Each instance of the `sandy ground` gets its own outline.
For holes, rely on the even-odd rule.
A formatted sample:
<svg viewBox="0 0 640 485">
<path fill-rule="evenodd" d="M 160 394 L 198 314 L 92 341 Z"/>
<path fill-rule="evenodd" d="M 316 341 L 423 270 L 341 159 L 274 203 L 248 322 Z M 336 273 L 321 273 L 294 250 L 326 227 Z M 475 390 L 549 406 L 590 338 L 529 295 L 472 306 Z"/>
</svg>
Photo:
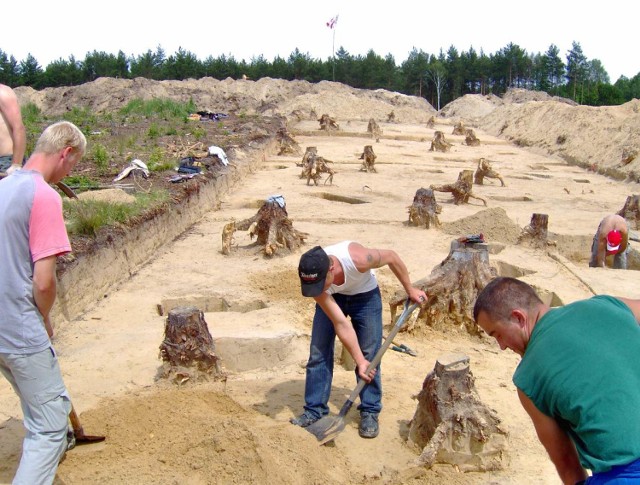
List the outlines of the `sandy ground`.
<svg viewBox="0 0 640 485">
<path fill-rule="evenodd" d="M 335 162 L 334 185 L 307 186 L 299 177 L 298 157 L 272 156 L 214 211 L 155 256 L 153 261 L 91 308 L 83 317 L 59 327 L 55 341 L 67 386 L 87 432 L 107 434 L 106 443 L 72 449 L 59 468 L 58 483 L 167 483 L 288 483 L 551 484 L 560 482 L 518 400 L 510 377 L 520 358 L 509 352 L 501 352 L 493 340 L 468 336 L 458 330 L 403 333 L 397 339 L 417 352 L 417 358 L 388 350 L 382 361 L 384 393 L 380 436 L 372 441 L 358 438 L 356 410 L 349 415 L 347 426 L 332 446 L 319 446 L 312 435 L 287 421 L 302 410 L 304 377 L 313 304 L 299 295 L 296 268 L 300 253 L 264 258 L 246 233 L 236 233 L 237 248 L 229 257 L 221 254 L 220 234 L 224 223 L 251 217 L 266 197 L 282 193 L 295 228 L 308 234 L 307 247 L 352 239 L 370 247 L 393 248 L 401 255 L 414 280 L 426 277 L 447 255 L 452 238 L 483 231 L 491 243 L 504 243 L 504 249 L 490 258 L 501 271 L 527 275 L 523 279 L 555 295 L 565 303 L 601 292 L 640 298 L 636 272 L 587 268 L 589 244 L 600 218 L 621 208 L 627 196 L 639 192 L 638 184 L 617 182 L 548 156 L 537 154 L 476 130 L 481 147 L 466 147 L 462 137 L 446 135 L 454 145 L 449 154 L 428 151 L 435 128 L 451 134 L 451 121 L 431 129 L 421 125 L 380 123 L 385 135 L 375 146 L 377 174 L 360 172 L 359 154 L 371 140 L 361 136 L 366 130 L 366 122 L 342 123 L 343 130 L 359 136 L 296 136 L 300 147 L 317 146 L 319 154 Z M 406 443 L 407 427 L 416 409 L 415 396 L 440 355 L 459 351 L 469 356 L 479 398 L 496 412 L 509 433 L 509 466 L 503 471 L 465 474 L 444 463 L 427 470 L 414 466 L 420 452 Z M 158 357 L 166 316 L 158 316 L 157 305 L 211 301 L 205 317 L 227 373 L 226 382 L 189 382 L 179 387 L 156 378 L 161 362 Z M 493 179 L 473 190 L 489 202 L 486 208 L 478 201 L 455 207 L 448 193 L 438 193 L 443 228 L 430 230 L 407 226 L 407 210 L 417 189 L 434 184 L 452 183 L 463 168 L 475 169 L 479 157 L 486 157 L 505 178 L 506 188 Z M 0 482 L 9 483 L 17 465 L 23 432 L 18 401 L 4 379 L 0 383 Z M 534 213 L 549 214 L 549 229 L 560 243 L 548 252 L 518 246 L 513 239 Z M 337 365 L 330 406 L 336 414 L 355 384 L 352 372 Z M 385 303 L 400 288 L 390 270 L 377 271 Z M 220 298 L 228 302 L 228 311 L 213 311 Z M 302 122 L 293 129 L 316 129 L 316 122 Z M 360 199 L 361 203 L 340 202 L 336 196 Z"/>
</svg>

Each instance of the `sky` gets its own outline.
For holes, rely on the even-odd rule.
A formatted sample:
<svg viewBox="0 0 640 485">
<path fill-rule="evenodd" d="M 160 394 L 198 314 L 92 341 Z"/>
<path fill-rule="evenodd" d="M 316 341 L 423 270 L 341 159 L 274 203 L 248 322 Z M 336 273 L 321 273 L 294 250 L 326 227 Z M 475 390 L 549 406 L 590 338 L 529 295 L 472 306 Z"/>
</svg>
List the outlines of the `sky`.
<svg viewBox="0 0 640 485">
<path fill-rule="evenodd" d="M 248 62 L 262 55 L 268 62 L 279 56 L 285 59 L 296 49 L 314 59 L 328 60 L 341 46 L 352 56 L 365 55 L 371 50 L 383 57 L 391 54 L 399 66 L 414 48 L 429 54 L 437 54 L 454 46 L 459 52 L 473 50 L 491 55 L 513 42 L 530 54 L 545 53 L 551 44 L 557 45 L 564 63 L 573 42 L 578 42 L 588 60 L 599 59 L 613 83 L 622 75 L 631 78 L 640 72 L 640 57 L 637 53 L 640 0 L 619 0 L 606 9 L 607 2 L 599 2 L 599 7 L 565 0 L 538 0 L 527 2 L 457 0 L 449 3 L 399 0 L 382 2 L 356 0 L 282 1 L 247 0 L 239 1 L 194 0 L 182 2 L 111 0 L 103 3 L 72 0 L 61 2 L 33 0 L 4 3 L 2 8 L 4 21 L 0 33 L 0 49 L 20 62 L 30 53 L 44 69 L 51 61 L 73 57 L 82 61 L 88 52 L 99 51 L 116 55 L 120 50 L 128 56 L 137 56 L 161 46 L 167 57 L 182 49 L 190 52 L 203 61 L 210 55 L 216 58 L 223 55 Z M 332 30 L 326 24 L 337 15 L 339 19 Z"/>
</svg>

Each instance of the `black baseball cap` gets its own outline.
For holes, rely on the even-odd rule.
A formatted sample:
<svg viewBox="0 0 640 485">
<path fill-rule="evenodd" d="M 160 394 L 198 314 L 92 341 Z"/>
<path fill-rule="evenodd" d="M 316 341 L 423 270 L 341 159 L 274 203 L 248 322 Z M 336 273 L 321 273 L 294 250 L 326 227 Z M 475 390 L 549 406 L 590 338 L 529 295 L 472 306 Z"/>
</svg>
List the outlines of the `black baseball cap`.
<svg viewBox="0 0 640 485">
<path fill-rule="evenodd" d="M 298 273 L 300 278 L 302 295 L 306 297 L 314 297 L 320 295 L 323 291 L 328 271 L 330 264 L 330 260 L 327 254 L 320 246 L 316 246 L 305 253 L 301 256 L 298 269 Z"/>
</svg>

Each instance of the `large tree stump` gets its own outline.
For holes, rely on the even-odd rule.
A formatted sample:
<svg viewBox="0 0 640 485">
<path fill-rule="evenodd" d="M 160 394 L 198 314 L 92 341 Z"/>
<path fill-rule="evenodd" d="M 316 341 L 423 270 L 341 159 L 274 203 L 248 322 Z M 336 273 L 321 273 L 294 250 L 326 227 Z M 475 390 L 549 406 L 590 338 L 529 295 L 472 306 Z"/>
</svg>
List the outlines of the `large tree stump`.
<svg viewBox="0 0 640 485">
<path fill-rule="evenodd" d="M 204 315 L 197 307 L 176 307 L 169 312 L 165 325 L 164 339 L 160 347 L 160 357 L 164 363 L 160 374 L 166 378 L 173 378 L 176 382 L 181 383 L 191 380 L 202 380 L 211 377 L 221 377 L 222 373 L 220 367 L 219 359 L 216 355 L 213 340 L 204 319 Z"/>
<path fill-rule="evenodd" d="M 263 251 L 265 255 L 270 257 L 283 248 L 289 251 L 294 251 L 303 245 L 305 240 L 309 234 L 301 232 L 294 229 L 288 215 L 285 202 L 281 195 L 270 197 L 266 200 L 256 214 L 252 217 L 239 222 L 235 223 L 235 229 L 245 231 L 249 231 L 250 238 L 256 237 L 256 244 L 264 247 Z"/>
<path fill-rule="evenodd" d="M 464 472 L 502 470 L 508 463 L 508 432 L 502 427 L 501 422 L 496 413 L 481 402 L 474 385 L 474 378 L 470 370 L 469 357 L 463 354 L 448 354 L 439 357 L 433 370 L 426 377 L 418 397 L 418 404 L 414 415 L 410 423 L 409 442 L 422 450 L 417 462 L 429 468 L 436 463 L 449 464 Z"/>
<path fill-rule="evenodd" d="M 473 129 L 466 129 L 465 134 L 465 144 L 468 146 L 479 146 L 481 141 L 477 138 Z"/>
<path fill-rule="evenodd" d="M 486 176 L 488 178 L 499 179 L 502 187 L 506 186 L 502 177 L 498 172 L 493 169 L 489 161 L 484 158 L 480 158 L 478 164 L 477 168 L 474 175 L 474 183 L 478 185 L 483 185 L 483 181 Z"/>
<path fill-rule="evenodd" d="M 435 191 L 446 192 L 452 193 L 454 200 L 454 204 L 457 205 L 468 203 L 470 197 L 482 201 L 485 206 L 487 206 L 486 200 L 480 196 L 476 196 L 472 191 L 473 181 L 473 170 L 463 170 L 459 173 L 458 180 L 452 184 L 447 184 L 439 186 L 435 185 L 430 185 L 430 188 Z"/>
<path fill-rule="evenodd" d="M 383 132 L 374 118 L 370 118 L 369 122 L 368 123 L 367 132 L 370 133 L 372 138 L 377 142 L 379 142 Z"/>
<path fill-rule="evenodd" d="M 517 244 L 523 244 L 537 248 L 542 248 L 550 245 L 548 238 L 548 214 L 533 213 L 531 217 L 530 224 L 526 226 L 523 229 L 518 239 Z"/>
<path fill-rule="evenodd" d="M 466 129 L 463 122 L 459 120 L 459 122 L 455 124 L 452 133 L 452 135 L 465 135 L 465 131 Z"/>
<path fill-rule="evenodd" d="M 616 213 L 625 219 L 628 222 L 630 229 L 636 230 L 640 229 L 640 195 L 632 195 L 628 196 L 621 210 Z"/>
<path fill-rule="evenodd" d="M 320 129 L 327 131 L 336 131 L 340 129 L 338 123 L 332 118 L 327 114 L 323 114 L 318 121 L 320 124 Z"/>
<path fill-rule="evenodd" d="M 443 131 L 434 131 L 434 138 L 431 144 L 430 151 L 448 152 L 451 148 L 452 144 L 446 141 Z"/>
<path fill-rule="evenodd" d="M 411 207 L 409 205 L 409 225 L 425 227 L 426 229 L 430 229 L 432 227 L 439 227 L 440 223 L 437 214 L 441 214 L 442 208 L 437 202 L 434 194 L 431 189 L 421 188 L 416 191 Z"/>
<path fill-rule="evenodd" d="M 479 242 L 464 242 L 469 241 L 483 240 L 483 238 L 466 236 L 452 241 L 449 255 L 439 265 L 434 268 L 429 276 L 413 283 L 413 286 L 423 289 L 429 298 L 422 304 L 418 313 L 403 327 L 403 331 L 417 331 L 428 327 L 440 331 L 463 330 L 474 336 L 480 335 L 481 331 L 473 318 L 473 308 L 479 292 L 497 275 L 495 268 L 490 266 L 488 248 L 486 244 Z M 406 291 L 398 290 L 390 302 L 391 319 L 394 321 L 397 308 L 402 306 L 406 299 Z"/>
<path fill-rule="evenodd" d="M 288 131 L 285 127 L 281 127 L 278 131 L 276 137 L 279 144 L 279 148 L 278 155 L 286 155 L 288 154 L 297 156 L 301 154 L 301 149 L 298 143 Z"/>
<path fill-rule="evenodd" d="M 362 165 L 359 171 L 372 172 L 377 173 L 374 164 L 377 157 L 375 154 L 371 145 L 366 145 L 363 152 L 359 158 L 359 159 L 363 160 Z"/>
</svg>

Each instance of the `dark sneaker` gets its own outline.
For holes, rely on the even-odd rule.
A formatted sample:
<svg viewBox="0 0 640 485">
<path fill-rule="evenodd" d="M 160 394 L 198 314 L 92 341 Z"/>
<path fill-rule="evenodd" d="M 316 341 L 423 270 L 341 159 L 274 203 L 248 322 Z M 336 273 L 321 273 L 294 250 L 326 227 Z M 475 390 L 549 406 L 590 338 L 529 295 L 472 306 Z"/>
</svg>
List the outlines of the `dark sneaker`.
<svg viewBox="0 0 640 485">
<path fill-rule="evenodd" d="M 378 435 L 379 431 L 378 418 L 378 414 L 369 413 L 363 412 L 361 415 L 361 419 L 359 427 L 359 435 L 364 438 L 374 438 Z"/>
<path fill-rule="evenodd" d="M 305 412 L 296 418 L 291 418 L 289 423 L 305 428 L 319 420 L 320 418 L 312 415 L 305 411 Z"/>
</svg>

